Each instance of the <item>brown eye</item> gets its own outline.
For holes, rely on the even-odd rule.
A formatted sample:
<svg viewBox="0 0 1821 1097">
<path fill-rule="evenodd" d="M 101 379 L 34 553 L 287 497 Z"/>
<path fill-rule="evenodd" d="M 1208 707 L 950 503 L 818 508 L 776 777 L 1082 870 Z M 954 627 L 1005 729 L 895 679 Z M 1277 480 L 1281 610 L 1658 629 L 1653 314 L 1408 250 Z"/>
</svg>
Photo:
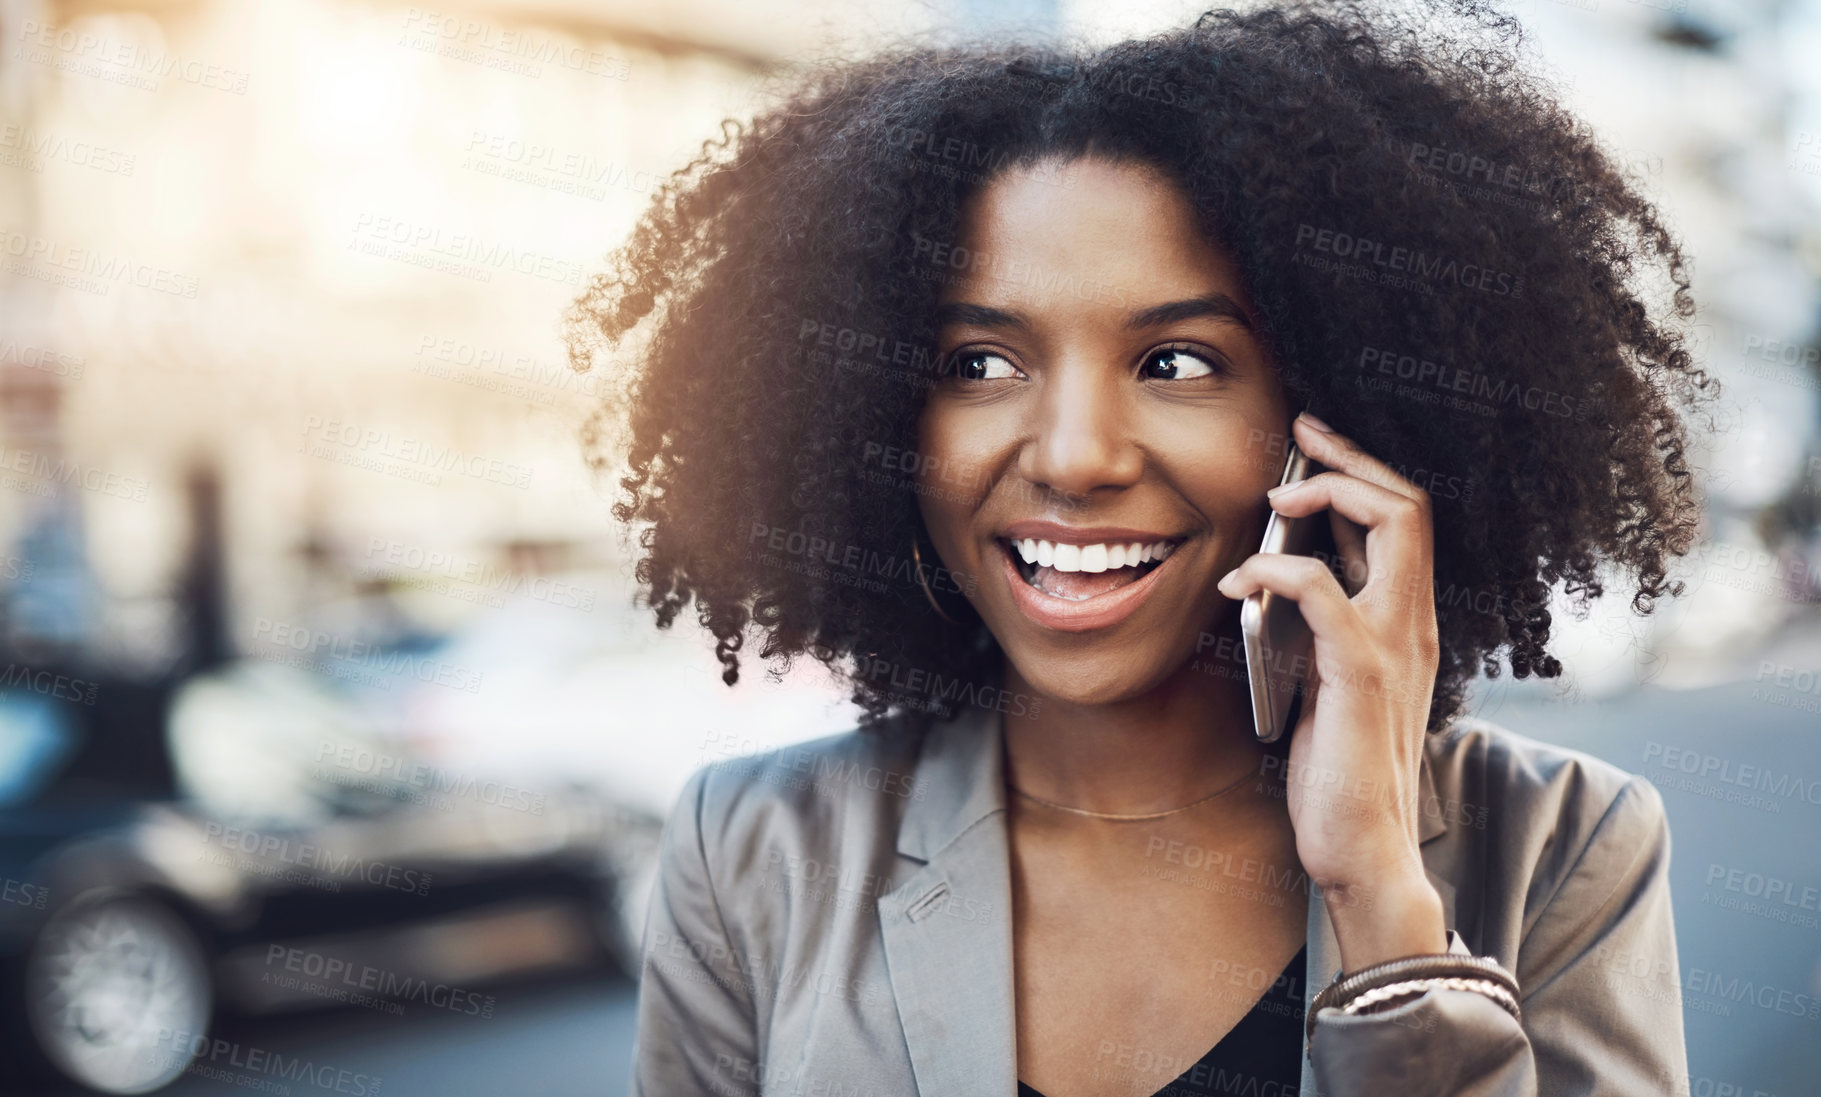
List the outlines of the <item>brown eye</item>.
<svg viewBox="0 0 1821 1097">
<path fill-rule="evenodd" d="M 951 358 L 949 374 L 963 380 L 1011 379 L 1022 375 L 1003 355 L 982 351 L 960 353 Z"/>
<path fill-rule="evenodd" d="M 1219 372 L 1210 359 L 1181 348 L 1167 348 L 1154 352 L 1145 359 L 1142 371 L 1147 379 L 1170 380 L 1183 380 L 1215 375 Z"/>
</svg>

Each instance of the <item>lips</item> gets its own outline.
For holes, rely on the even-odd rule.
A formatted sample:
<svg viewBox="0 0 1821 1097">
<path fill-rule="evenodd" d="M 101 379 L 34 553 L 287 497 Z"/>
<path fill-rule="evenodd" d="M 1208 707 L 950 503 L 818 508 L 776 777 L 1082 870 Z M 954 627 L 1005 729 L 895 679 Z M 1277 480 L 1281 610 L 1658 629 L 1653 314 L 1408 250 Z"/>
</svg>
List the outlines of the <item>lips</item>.
<svg viewBox="0 0 1821 1097">
<path fill-rule="evenodd" d="M 1130 541 L 1099 542 L 1081 545 L 1038 538 L 1024 538 L 1010 542 L 1025 563 L 1069 573 L 1098 573 L 1162 561 L 1175 546 L 1172 541 L 1160 539 L 1152 542 Z"/>
<path fill-rule="evenodd" d="M 1117 526 L 1072 526 L 1044 520 L 1022 520 L 1008 524 L 996 533 L 1000 538 L 1013 541 L 1031 538 L 1076 545 L 1087 545 L 1097 543 L 1127 543 L 1136 542 L 1147 544 L 1159 541 L 1181 541 L 1182 537 L 1166 531 Z"/>
<path fill-rule="evenodd" d="M 1071 601 L 1080 601 L 1132 583 L 1155 568 L 1173 549 L 1169 542 L 1096 544 L 1081 546 L 1028 538 L 1001 546 L 1017 556 L 1018 570 L 1023 579 L 1044 593 Z"/>
<path fill-rule="evenodd" d="M 1004 570 L 1013 599 L 1025 615 L 1041 626 L 1064 631 L 1084 631 L 1109 627 L 1133 613 L 1156 585 L 1155 575 L 1184 538 L 1166 534 L 1123 527 L 1068 527 L 1046 522 L 1020 522 L 1008 527 L 997 541 L 1006 560 Z"/>
</svg>

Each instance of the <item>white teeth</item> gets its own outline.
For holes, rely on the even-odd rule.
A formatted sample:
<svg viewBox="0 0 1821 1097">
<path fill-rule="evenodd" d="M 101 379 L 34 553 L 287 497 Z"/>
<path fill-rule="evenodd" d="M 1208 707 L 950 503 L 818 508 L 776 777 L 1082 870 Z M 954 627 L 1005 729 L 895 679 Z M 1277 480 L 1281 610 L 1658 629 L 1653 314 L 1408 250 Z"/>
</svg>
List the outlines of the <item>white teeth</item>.
<svg viewBox="0 0 1821 1097">
<path fill-rule="evenodd" d="M 1123 567 L 1135 567 L 1149 561 L 1161 561 L 1170 555 L 1174 547 L 1168 540 L 1151 543 L 1074 545 L 1026 537 L 1013 542 L 1020 557 L 1025 562 L 1044 567 L 1054 567 L 1057 571 L 1096 573 Z"/>
</svg>

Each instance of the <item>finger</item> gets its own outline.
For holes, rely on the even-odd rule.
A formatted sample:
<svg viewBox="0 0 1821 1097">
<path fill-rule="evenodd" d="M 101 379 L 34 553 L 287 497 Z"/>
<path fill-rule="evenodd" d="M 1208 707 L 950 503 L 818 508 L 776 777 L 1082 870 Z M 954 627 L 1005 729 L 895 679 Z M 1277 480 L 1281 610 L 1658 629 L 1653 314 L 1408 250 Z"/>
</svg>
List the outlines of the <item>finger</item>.
<svg viewBox="0 0 1821 1097">
<path fill-rule="evenodd" d="M 1433 535 L 1428 507 L 1413 499 L 1343 473 L 1330 471 L 1319 474 L 1268 496 L 1273 509 L 1287 517 L 1305 518 L 1327 508 L 1334 517 L 1329 520 L 1363 528 L 1363 532 L 1336 527 L 1337 546 L 1345 554 L 1352 545 L 1352 556 L 1343 555 L 1349 592 L 1358 607 L 1406 608 L 1423 614 L 1433 612 Z"/>
<path fill-rule="evenodd" d="M 1342 516 L 1337 511 L 1329 510 L 1330 526 L 1342 570 L 1341 577 L 1344 589 L 1350 596 L 1358 594 L 1365 584 L 1369 575 L 1366 545 L 1366 534 L 1363 528 Z"/>
<path fill-rule="evenodd" d="M 1365 528 L 1368 546 L 1372 545 L 1371 534 L 1382 527 L 1419 533 L 1429 529 L 1429 510 L 1426 503 L 1343 472 L 1328 471 L 1271 490 L 1267 493 L 1271 508 L 1288 517 L 1300 518 L 1330 507 L 1339 514 Z"/>
<path fill-rule="evenodd" d="M 1252 556 L 1222 578 L 1217 586 L 1221 593 L 1237 602 L 1262 589 L 1294 601 L 1318 639 L 1341 645 L 1341 650 L 1365 650 L 1370 640 L 1360 616 L 1333 574 L 1321 561 L 1309 556 L 1260 553 Z"/>
<path fill-rule="evenodd" d="M 1325 431 L 1313 424 L 1317 421 L 1305 412 L 1293 420 L 1292 427 L 1297 444 L 1309 457 L 1330 468 L 1378 485 L 1394 493 L 1427 500 L 1426 492 L 1382 461 L 1368 453 L 1350 439 L 1330 429 Z"/>
</svg>

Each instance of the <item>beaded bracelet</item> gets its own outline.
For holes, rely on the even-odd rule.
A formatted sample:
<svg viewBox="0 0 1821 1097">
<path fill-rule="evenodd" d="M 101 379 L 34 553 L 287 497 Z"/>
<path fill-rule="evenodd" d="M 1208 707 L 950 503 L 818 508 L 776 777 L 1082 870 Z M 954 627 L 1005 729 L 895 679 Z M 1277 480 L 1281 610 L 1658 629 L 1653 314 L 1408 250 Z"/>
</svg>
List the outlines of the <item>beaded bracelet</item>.
<svg viewBox="0 0 1821 1097">
<path fill-rule="evenodd" d="M 1516 1000 L 1503 985 L 1490 980 L 1453 977 L 1434 977 L 1397 982 L 1363 992 L 1340 1007 L 1345 1015 L 1368 1014 L 1403 1004 L 1401 1000 L 1412 999 L 1432 988 L 1467 990 L 1476 991 L 1492 998 L 1521 1023 L 1521 1010 Z"/>
<path fill-rule="evenodd" d="M 1350 1015 L 1374 1011 L 1392 998 L 1413 997 L 1437 985 L 1449 989 L 1464 989 L 1486 994 L 1519 1019 L 1517 997 L 1519 990 L 1516 980 L 1492 957 L 1441 953 L 1404 957 L 1369 966 L 1347 977 L 1341 972 L 1312 1002 L 1306 1018 L 1305 1054 L 1309 1053 L 1318 1014 L 1323 1008 L 1335 1007 Z M 1354 1002 L 1383 988 L 1399 988 L 1393 993 L 1375 995 L 1366 1001 Z"/>
</svg>

